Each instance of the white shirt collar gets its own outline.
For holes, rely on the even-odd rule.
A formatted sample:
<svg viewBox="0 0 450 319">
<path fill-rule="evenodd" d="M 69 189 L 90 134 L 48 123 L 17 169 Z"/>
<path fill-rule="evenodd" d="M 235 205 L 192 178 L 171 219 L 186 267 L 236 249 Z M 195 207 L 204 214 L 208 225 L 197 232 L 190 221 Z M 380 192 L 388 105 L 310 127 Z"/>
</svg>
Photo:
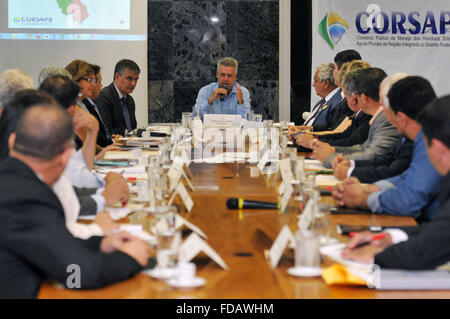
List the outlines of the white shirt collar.
<svg viewBox="0 0 450 319">
<path fill-rule="evenodd" d="M 116 90 L 118 94 L 120 100 L 123 96 L 124 98 L 124 96 L 118 89 L 115 84 L 116 83 L 113 83 Z"/>
<path fill-rule="evenodd" d="M 332 95 L 333 97 L 335 93 L 336 94 L 339 89 L 339 87 L 337 87 L 332 91 L 325 97 L 325 101 L 328 102 L 332 97 Z"/>
</svg>

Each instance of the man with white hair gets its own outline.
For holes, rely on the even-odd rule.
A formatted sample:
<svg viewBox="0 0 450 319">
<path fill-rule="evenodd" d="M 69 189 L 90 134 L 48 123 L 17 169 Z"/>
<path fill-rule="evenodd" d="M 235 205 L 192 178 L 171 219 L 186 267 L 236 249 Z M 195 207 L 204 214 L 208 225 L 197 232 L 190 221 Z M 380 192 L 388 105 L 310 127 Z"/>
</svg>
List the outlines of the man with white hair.
<svg viewBox="0 0 450 319">
<path fill-rule="evenodd" d="M 50 66 L 52 67 L 47 67 L 41 70 L 39 74 L 38 79 L 39 87 L 45 79 L 50 77 L 53 76 L 60 75 L 65 76 L 72 80 L 72 76 L 68 71 L 63 68 L 54 66 Z"/>
<path fill-rule="evenodd" d="M 238 114 L 244 117 L 245 113 L 251 110 L 250 99 L 250 93 L 246 88 L 241 86 L 236 82 L 238 71 L 238 62 L 235 58 L 226 57 L 221 59 L 220 59 L 217 65 L 217 82 L 212 83 L 200 89 L 197 98 L 196 103 L 193 109 L 193 114 L 198 113 L 201 117 L 205 114 Z"/>
<path fill-rule="evenodd" d="M 319 65 L 314 76 L 313 87 L 315 88 L 316 94 L 322 98 L 314 107 L 309 117 L 305 120 L 304 125 L 308 126 L 319 125 L 327 125 L 330 119 L 331 111 L 339 104 L 342 99 L 340 88 L 335 85 L 333 76 L 334 66 L 333 62 Z"/>
<path fill-rule="evenodd" d="M 19 69 L 9 69 L 0 74 L 0 116 L 1 116 L 3 109 L 6 105 L 9 99 L 18 91 L 25 89 L 30 89 L 34 88 L 34 81 L 32 77 L 27 73 Z"/>
<path fill-rule="evenodd" d="M 342 206 L 368 208 L 374 213 L 383 213 L 400 216 L 412 216 L 419 222 L 429 221 L 434 218 L 439 207 L 438 194 L 441 177 L 433 166 L 427 154 L 421 126 L 417 118 L 426 105 L 435 99 L 436 95 L 429 81 L 419 76 L 409 76 L 395 83 L 384 100 L 386 118 L 394 124 L 398 131 L 415 141 L 411 164 L 408 169 L 400 175 L 379 181 L 374 184 L 361 185 L 360 181 L 353 177 L 335 187 L 333 194 L 336 204 Z"/>
</svg>

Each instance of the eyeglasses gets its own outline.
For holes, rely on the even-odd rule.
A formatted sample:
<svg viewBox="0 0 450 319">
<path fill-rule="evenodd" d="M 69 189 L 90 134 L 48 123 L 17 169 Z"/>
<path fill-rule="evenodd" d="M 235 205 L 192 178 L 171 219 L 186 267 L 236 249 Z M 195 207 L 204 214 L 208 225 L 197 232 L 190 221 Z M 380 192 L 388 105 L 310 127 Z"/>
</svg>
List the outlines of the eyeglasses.
<svg viewBox="0 0 450 319">
<path fill-rule="evenodd" d="M 78 81 L 84 80 L 92 84 L 92 83 L 96 83 L 95 84 L 99 81 L 98 80 L 97 78 L 89 78 L 83 77 Z"/>
</svg>

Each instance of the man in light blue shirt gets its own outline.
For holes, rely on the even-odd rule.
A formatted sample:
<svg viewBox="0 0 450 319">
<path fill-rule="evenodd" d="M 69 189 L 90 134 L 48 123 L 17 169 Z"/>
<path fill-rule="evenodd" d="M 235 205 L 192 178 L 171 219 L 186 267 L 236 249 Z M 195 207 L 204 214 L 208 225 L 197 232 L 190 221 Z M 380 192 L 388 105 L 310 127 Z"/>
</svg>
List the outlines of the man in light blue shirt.
<svg viewBox="0 0 450 319">
<path fill-rule="evenodd" d="M 436 97 L 434 90 L 426 79 L 416 76 L 409 76 L 395 83 L 389 91 L 388 96 L 380 94 L 380 100 L 382 100 L 386 116 L 391 123 L 396 126 L 399 131 L 415 142 L 412 160 L 409 168 L 400 175 L 369 185 L 361 185 L 356 178 L 349 179 L 343 184 L 338 185 L 332 193 L 337 204 L 352 207 L 368 208 L 375 213 L 385 213 L 398 216 L 410 216 L 416 218 L 420 222 L 432 220 L 435 216 L 439 206 L 438 195 L 441 177 L 431 163 L 427 154 L 421 127 L 416 118 L 422 109 Z"/>
<path fill-rule="evenodd" d="M 202 119 L 204 114 L 238 114 L 244 117 L 245 113 L 250 111 L 251 107 L 250 93 L 246 88 L 241 86 L 236 82 L 238 70 L 238 61 L 230 57 L 226 57 L 219 60 L 217 67 L 217 82 L 212 83 L 200 89 L 197 98 L 196 103 L 193 109 L 193 116 L 199 115 Z"/>
</svg>

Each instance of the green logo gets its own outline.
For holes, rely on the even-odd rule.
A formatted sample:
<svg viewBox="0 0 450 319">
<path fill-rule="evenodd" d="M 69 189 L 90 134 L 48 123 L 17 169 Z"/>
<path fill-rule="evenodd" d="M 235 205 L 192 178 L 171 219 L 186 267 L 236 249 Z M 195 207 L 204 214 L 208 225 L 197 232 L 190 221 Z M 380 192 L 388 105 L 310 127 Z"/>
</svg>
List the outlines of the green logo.
<svg viewBox="0 0 450 319">
<path fill-rule="evenodd" d="M 349 26 L 345 20 L 336 12 L 330 12 L 332 13 L 327 13 L 319 25 L 318 30 L 319 33 L 329 45 L 333 49 L 345 33 Z"/>
</svg>

